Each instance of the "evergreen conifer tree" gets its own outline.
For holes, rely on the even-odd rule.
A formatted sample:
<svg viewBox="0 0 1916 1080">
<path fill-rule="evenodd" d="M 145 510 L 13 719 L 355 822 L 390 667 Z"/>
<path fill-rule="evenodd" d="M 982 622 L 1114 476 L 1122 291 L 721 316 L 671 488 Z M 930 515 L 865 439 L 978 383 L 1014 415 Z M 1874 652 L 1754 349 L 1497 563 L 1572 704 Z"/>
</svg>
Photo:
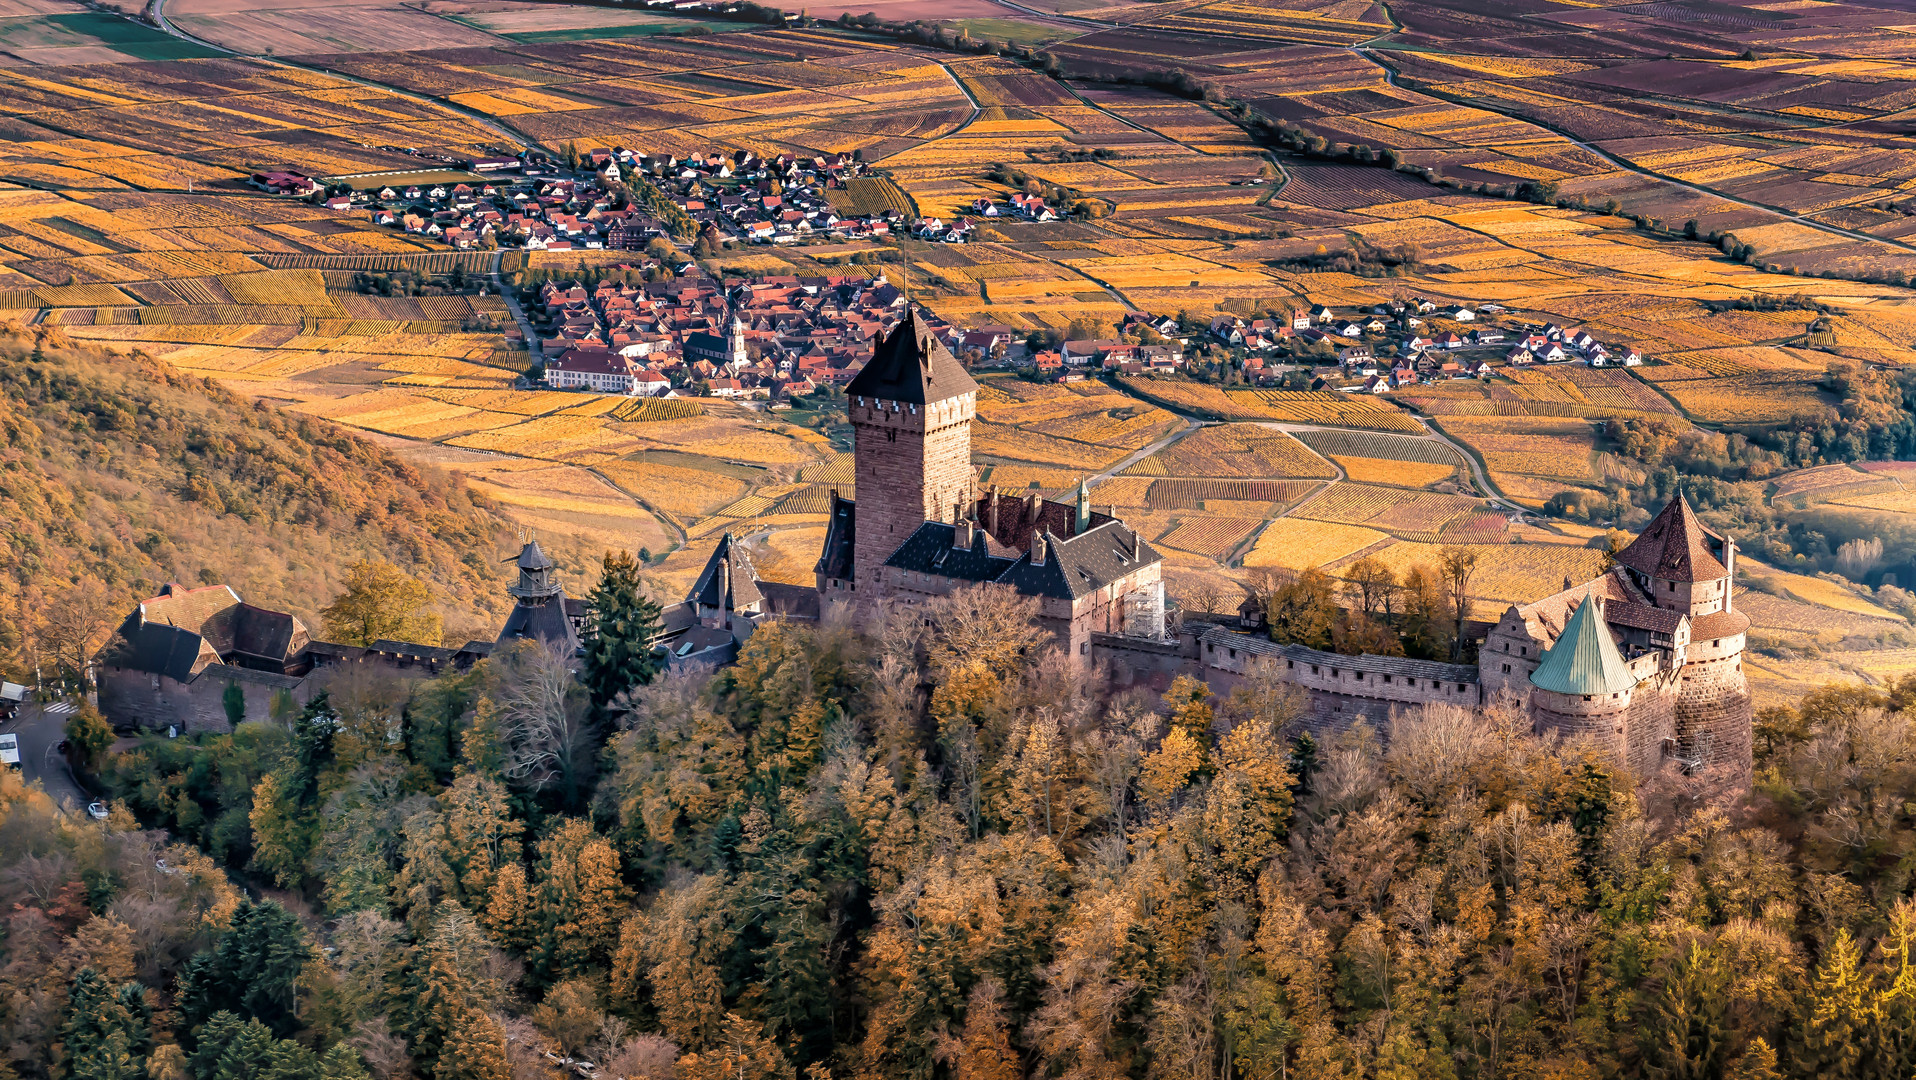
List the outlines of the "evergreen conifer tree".
<svg viewBox="0 0 1916 1080">
<path fill-rule="evenodd" d="M 194 956 L 182 970 L 176 999 L 186 1028 L 208 1023 L 221 1011 L 261 1021 L 276 1036 L 289 1035 L 300 1026 L 295 1013 L 298 979 L 312 951 L 299 920 L 275 901 L 266 901 L 237 908 L 227 931 L 210 948 Z"/>
<path fill-rule="evenodd" d="M 621 693 L 651 682 L 662 666 L 652 647 L 660 628 L 660 607 L 643 594 L 639 563 L 627 551 L 605 553 L 602 577 L 588 600 L 594 615 L 593 632 L 586 648 L 583 681 L 588 688 L 594 709 L 601 712 Z"/>
<path fill-rule="evenodd" d="M 140 985 L 133 981 L 113 988 L 104 976 L 92 968 L 82 968 L 76 975 L 69 993 L 68 1009 L 60 1034 L 66 1080 L 132 1080 L 145 1074 L 145 1059 L 152 1046 L 149 1034 L 150 1013 Z"/>
</svg>

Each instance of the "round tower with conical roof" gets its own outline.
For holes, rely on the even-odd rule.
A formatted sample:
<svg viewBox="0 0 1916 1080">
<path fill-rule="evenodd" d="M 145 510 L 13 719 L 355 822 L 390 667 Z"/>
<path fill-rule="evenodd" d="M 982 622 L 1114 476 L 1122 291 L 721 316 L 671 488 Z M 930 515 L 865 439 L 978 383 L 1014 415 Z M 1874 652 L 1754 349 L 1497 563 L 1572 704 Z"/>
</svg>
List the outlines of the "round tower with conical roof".
<svg viewBox="0 0 1916 1080">
<path fill-rule="evenodd" d="M 1585 737 L 1611 749 L 1619 760 L 1638 770 L 1655 763 L 1634 761 L 1629 730 L 1637 679 L 1624 660 L 1604 620 L 1600 598 L 1588 593 L 1529 677 L 1532 727 L 1538 734 L 1553 731 L 1565 737 Z"/>
</svg>

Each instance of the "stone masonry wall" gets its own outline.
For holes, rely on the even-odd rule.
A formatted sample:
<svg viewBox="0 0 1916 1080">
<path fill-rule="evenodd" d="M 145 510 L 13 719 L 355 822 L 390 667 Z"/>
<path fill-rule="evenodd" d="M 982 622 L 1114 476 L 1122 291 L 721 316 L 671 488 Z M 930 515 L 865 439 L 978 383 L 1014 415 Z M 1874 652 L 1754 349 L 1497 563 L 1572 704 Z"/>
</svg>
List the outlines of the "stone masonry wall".
<svg viewBox="0 0 1916 1080">
<path fill-rule="evenodd" d="M 970 457 L 970 424 L 975 411 L 975 395 L 968 394 L 923 408 L 869 400 L 848 409 L 855 431 L 855 470 L 857 517 L 854 557 L 857 584 L 877 597 L 884 595 L 878 571 L 893 552 L 926 520 L 950 520 L 953 507 L 969 498 L 972 481 Z"/>
<path fill-rule="evenodd" d="M 163 729 L 173 724 L 185 732 L 226 732 L 231 730 L 223 699 L 228 680 L 209 672 L 187 684 L 167 677 L 121 668 L 105 668 L 99 675 L 100 710 L 115 726 Z M 236 681 L 245 696 L 247 720 L 268 718 L 275 687 L 241 679 Z M 310 695 L 309 678 L 290 690 L 296 702 L 303 704 Z"/>
<path fill-rule="evenodd" d="M 1741 669 L 1741 653 L 1688 664 L 1683 669 L 1676 703 L 1674 728 L 1678 757 L 1697 762 L 1699 771 L 1724 771 L 1745 787 L 1751 782 L 1753 747 L 1753 713 L 1746 678 Z"/>
</svg>

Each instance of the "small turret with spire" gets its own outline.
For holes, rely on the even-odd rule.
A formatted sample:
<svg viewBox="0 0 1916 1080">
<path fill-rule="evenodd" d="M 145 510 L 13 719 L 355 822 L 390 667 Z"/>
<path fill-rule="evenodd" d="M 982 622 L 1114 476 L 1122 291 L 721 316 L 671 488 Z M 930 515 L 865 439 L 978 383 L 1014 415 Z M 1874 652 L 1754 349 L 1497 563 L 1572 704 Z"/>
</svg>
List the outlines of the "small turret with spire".
<svg viewBox="0 0 1916 1080">
<path fill-rule="evenodd" d="M 543 602 L 562 593 L 563 588 L 558 579 L 554 564 L 544 553 L 535 538 L 528 536 L 523 544 L 521 552 L 513 559 L 507 561 L 515 563 L 519 571 L 518 583 L 507 588 L 508 593 L 522 602 Z"/>
</svg>

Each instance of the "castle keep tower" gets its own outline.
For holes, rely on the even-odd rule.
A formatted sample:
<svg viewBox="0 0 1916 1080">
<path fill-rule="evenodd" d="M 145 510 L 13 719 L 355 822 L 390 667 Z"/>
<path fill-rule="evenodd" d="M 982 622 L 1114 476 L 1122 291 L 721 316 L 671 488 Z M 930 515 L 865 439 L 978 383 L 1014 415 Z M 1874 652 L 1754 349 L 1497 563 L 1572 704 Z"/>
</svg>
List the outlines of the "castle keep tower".
<svg viewBox="0 0 1916 1080">
<path fill-rule="evenodd" d="M 975 415 L 978 386 L 914 310 L 878 347 L 873 357 L 846 388 L 849 418 L 855 433 L 856 532 L 853 540 L 854 590 L 869 595 L 878 595 L 880 574 L 888 558 L 927 521 L 951 521 L 958 505 L 972 505 L 970 426 Z"/>
</svg>

